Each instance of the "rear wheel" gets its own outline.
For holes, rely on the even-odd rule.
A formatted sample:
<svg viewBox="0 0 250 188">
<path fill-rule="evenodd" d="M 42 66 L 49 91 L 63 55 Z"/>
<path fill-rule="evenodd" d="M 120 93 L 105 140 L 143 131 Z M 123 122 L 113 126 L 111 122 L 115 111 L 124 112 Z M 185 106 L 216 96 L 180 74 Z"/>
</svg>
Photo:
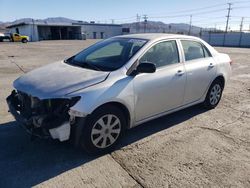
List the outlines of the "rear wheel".
<svg viewBox="0 0 250 188">
<path fill-rule="evenodd" d="M 91 154 L 102 153 L 108 152 L 112 150 L 119 141 L 124 131 L 124 128 L 126 124 L 126 120 L 122 112 L 119 108 L 116 107 L 111 105 L 107 105 L 107 106 L 102 107 L 89 116 L 84 126 L 82 135 L 81 140 L 81 146 L 82 146 L 84 150 Z"/>
<path fill-rule="evenodd" d="M 211 85 L 208 91 L 206 98 L 204 102 L 204 106 L 207 108 L 211 109 L 216 107 L 220 101 L 222 95 L 223 89 L 223 83 L 219 80 L 215 80 Z"/>
</svg>

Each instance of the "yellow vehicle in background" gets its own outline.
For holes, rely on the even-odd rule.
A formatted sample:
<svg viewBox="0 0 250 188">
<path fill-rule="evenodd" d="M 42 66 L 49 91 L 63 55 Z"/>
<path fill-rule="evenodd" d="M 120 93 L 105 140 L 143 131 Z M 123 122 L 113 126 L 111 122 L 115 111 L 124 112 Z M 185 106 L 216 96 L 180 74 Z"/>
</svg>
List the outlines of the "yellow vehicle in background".
<svg viewBox="0 0 250 188">
<path fill-rule="evenodd" d="M 6 33 L 4 34 L 0 33 L 0 42 L 7 41 L 18 42 L 27 43 L 29 41 L 29 37 L 27 36 L 21 35 L 17 33 Z"/>
<path fill-rule="evenodd" d="M 14 42 L 18 42 L 27 43 L 29 41 L 29 37 L 27 36 L 21 35 L 17 33 L 11 33 L 10 36 L 10 40 Z"/>
</svg>

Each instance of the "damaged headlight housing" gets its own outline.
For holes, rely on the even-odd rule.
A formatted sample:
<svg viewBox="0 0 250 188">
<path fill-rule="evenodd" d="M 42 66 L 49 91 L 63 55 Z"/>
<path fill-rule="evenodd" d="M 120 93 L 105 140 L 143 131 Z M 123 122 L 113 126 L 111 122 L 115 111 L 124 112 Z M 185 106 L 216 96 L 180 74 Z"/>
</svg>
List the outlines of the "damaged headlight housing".
<svg viewBox="0 0 250 188">
<path fill-rule="evenodd" d="M 69 106 L 71 107 L 75 105 L 81 98 L 80 96 L 75 96 L 77 97 L 72 97 L 70 100 Z"/>
<path fill-rule="evenodd" d="M 73 106 L 79 101 L 81 97 L 79 96 L 75 96 L 77 97 L 73 97 L 69 99 L 61 98 L 51 99 L 47 99 L 43 100 L 47 106 L 48 107 L 50 108 L 55 105 L 55 103 L 59 104 L 63 104 L 64 102 L 64 106 L 65 104 L 67 108 L 68 106 L 68 108 Z"/>
<path fill-rule="evenodd" d="M 76 110 L 70 109 L 68 113 L 69 113 L 70 116 L 77 117 L 84 117 L 87 115 L 84 113 Z"/>
<path fill-rule="evenodd" d="M 84 117 L 87 115 L 84 113 L 73 109 L 69 109 L 68 114 L 73 117 Z M 70 104 L 71 106 L 70 107 L 74 106 L 80 99 L 80 97 L 75 97 L 71 99 L 71 103 Z"/>
<path fill-rule="evenodd" d="M 41 102 L 43 105 L 39 108 L 37 108 L 36 116 L 34 113 L 33 120 L 33 124 L 37 127 L 42 127 L 47 128 L 49 129 L 54 128 L 69 120 L 69 116 L 68 112 L 70 108 L 71 107 L 75 105 L 80 99 L 81 97 L 76 96 L 78 97 L 73 97 L 70 99 L 61 98 L 51 99 L 46 99 Z"/>
</svg>

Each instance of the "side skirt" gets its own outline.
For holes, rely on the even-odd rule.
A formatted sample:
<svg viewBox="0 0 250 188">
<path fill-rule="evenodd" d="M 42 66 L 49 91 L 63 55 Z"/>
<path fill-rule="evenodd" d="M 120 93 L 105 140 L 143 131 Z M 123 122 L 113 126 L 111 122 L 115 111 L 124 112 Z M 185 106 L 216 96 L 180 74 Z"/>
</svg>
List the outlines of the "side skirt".
<svg viewBox="0 0 250 188">
<path fill-rule="evenodd" d="M 130 128 L 135 127 L 148 121 L 159 118 L 160 117 L 170 114 L 175 112 L 189 107 L 200 103 L 204 101 L 204 97 L 203 96 L 200 100 L 190 103 L 186 105 L 181 106 L 177 108 L 175 108 L 171 110 L 166 111 L 155 115 L 144 119 L 136 122 L 133 126 L 130 126 L 132 127 Z"/>
</svg>

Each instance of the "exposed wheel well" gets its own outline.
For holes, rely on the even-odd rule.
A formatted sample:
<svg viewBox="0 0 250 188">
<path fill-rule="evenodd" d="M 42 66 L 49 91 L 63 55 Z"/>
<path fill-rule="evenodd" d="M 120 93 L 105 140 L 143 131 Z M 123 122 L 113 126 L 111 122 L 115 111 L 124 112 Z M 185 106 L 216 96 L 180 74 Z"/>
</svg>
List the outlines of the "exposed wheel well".
<svg viewBox="0 0 250 188">
<path fill-rule="evenodd" d="M 213 80 L 216 81 L 214 80 L 218 81 L 217 80 L 221 82 L 222 84 L 223 89 L 224 88 L 225 82 L 225 80 L 223 76 L 221 75 L 217 77 Z"/>
<path fill-rule="evenodd" d="M 130 115 L 129 111 L 126 106 L 121 103 L 117 102 L 109 102 L 107 103 L 106 103 L 100 106 L 93 111 L 95 111 L 101 108 L 107 107 L 111 105 L 116 107 L 120 109 L 121 109 L 121 110 L 125 116 L 126 122 L 126 127 L 124 128 L 128 129 L 130 124 Z"/>
</svg>

